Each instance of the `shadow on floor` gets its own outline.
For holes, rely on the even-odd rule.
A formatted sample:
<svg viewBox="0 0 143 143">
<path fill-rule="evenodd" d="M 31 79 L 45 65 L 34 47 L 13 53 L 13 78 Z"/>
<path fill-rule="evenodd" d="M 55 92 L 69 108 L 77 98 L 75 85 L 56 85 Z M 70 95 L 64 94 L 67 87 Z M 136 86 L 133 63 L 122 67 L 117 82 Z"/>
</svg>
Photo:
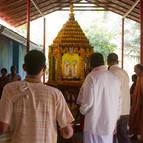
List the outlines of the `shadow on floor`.
<svg viewBox="0 0 143 143">
<path fill-rule="evenodd" d="M 62 137 L 58 137 L 58 143 L 83 143 L 82 136 L 83 138 L 83 136 L 82 132 L 77 132 L 75 133 L 74 133 L 73 137 L 70 139 L 63 139 Z M 137 140 L 133 139 L 132 138 L 131 143 L 139 143 Z"/>
</svg>

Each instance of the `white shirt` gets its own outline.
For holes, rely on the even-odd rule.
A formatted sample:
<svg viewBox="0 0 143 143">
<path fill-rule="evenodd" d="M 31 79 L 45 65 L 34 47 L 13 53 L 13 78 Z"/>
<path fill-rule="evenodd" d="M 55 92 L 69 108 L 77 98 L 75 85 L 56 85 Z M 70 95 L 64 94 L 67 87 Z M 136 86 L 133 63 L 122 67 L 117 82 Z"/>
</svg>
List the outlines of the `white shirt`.
<svg viewBox="0 0 143 143">
<path fill-rule="evenodd" d="M 129 87 L 129 77 L 126 71 L 121 68 L 117 65 L 112 65 L 114 66 L 111 66 L 109 70 L 116 75 L 119 79 L 121 83 L 121 92 L 122 102 L 122 106 L 121 115 L 129 115 L 130 105 L 130 94 L 129 90 L 130 92 Z"/>
<path fill-rule="evenodd" d="M 120 115 L 121 107 L 120 108 L 121 103 L 120 92 L 120 82 L 116 76 L 107 70 L 105 66 L 101 66 L 92 70 L 87 76 L 80 90 L 79 95 L 77 101 L 77 103 L 81 105 L 80 108 L 80 112 L 85 115 L 84 126 L 84 131 L 95 135 L 108 135 L 113 134 L 114 128 L 115 130 L 116 123 Z"/>
</svg>

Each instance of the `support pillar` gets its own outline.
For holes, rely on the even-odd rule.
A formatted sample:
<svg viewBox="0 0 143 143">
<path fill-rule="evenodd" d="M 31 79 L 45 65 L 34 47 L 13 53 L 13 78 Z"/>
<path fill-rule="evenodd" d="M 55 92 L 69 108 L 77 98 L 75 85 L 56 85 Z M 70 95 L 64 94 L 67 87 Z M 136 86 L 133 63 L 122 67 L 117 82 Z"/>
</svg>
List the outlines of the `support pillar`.
<svg viewBox="0 0 143 143">
<path fill-rule="evenodd" d="M 30 48 L 30 0 L 27 0 L 27 5 L 26 9 L 27 7 L 26 11 L 27 9 L 26 13 L 26 17 L 27 19 L 26 18 L 27 24 L 27 39 L 26 43 L 27 41 L 26 46 L 26 51 L 29 52 Z"/>
<path fill-rule="evenodd" d="M 124 18 L 122 18 L 122 45 L 121 50 L 122 48 L 121 53 L 121 66 L 123 69 L 124 65 Z"/>
<path fill-rule="evenodd" d="M 43 21 L 43 53 L 46 54 L 45 51 L 46 53 L 46 18 L 44 16 Z"/>
<path fill-rule="evenodd" d="M 140 37 L 140 63 L 142 63 L 143 65 L 143 0 L 140 0 L 140 32 L 141 30 Z"/>
<path fill-rule="evenodd" d="M 43 21 L 43 52 L 46 57 L 46 18 L 44 16 Z M 43 75 L 43 83 L 45 83 L 45 72 Z"/>
</svg>

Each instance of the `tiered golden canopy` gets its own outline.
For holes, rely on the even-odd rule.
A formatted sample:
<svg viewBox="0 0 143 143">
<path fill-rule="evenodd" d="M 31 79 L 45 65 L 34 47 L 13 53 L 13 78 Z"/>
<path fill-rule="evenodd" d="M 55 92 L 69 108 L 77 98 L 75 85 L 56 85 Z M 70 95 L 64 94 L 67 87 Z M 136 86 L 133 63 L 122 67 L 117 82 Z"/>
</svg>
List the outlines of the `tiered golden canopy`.
<svg viewBox="0 0 143 143">
<path fill-rule="evenodd" d="M 60 81 L 65 80 L 70 82 L 71 81 L 82 81 L 85 77 L 87 71 L 89 67 L 88 66 L 88 59 L 89 55 L 93 52 L 93 50 L 89 43 L 89 41 L 86 37 L 80 26 L 76 20 L 75 21 L 73 10 L 73 5 L 71 5 L 69 18 L 67 22 L 65 23 L 55 39 L 54 39 L 53 43 L 49 48 L 49 81 Z"/>
</svg>

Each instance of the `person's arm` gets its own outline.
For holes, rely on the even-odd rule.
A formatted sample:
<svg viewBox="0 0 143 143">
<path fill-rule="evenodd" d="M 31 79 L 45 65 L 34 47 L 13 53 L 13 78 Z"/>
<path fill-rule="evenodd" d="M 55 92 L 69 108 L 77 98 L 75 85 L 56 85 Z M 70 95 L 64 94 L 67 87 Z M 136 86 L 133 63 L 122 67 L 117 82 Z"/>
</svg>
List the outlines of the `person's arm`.
<svg viewBox="0 0 143 143">
<path fill-rule="evenodd" d="M 72 137 L 73 135 L 73 131 L 74 133 L 73 129 L 72 124 L 68 124 L 66 127 L 62 128 L 60 128 L 60 131 L 63 138 L 68 139 Z"/>
<path fill-rule="evenodd" d="M 71 137 L 72 137 L 73 133 L 72 123 L 74 120 L 74 119 L 71 112 L 70 113 L 70 109 L 69 109 L 67 104 L 64 98 L 64 97 L 61 92 L 56 93 L 58 94 L 57 98 L 58 97 L 57 105 L 56 109 L 57 107 L 57 117 L 58 125 L 60 126 L 60 130 L 62 137 L 67 139 Z"/>
<path fill-rule="evenodd" d="M 0 104 L 0 134 L 2 134 L 10 130 L 9 129 L 9 128 L 11 121 L 13 109 L 13 105 L 11 101 L 11 100 L 8 99 L 10 98 L 9 95 L 11 92 L 12 91 L 7 88 L 7 85 L 6 85 L 3 90 L 2 99 L 1 97 Z"/>
<path fill-rule="evenodd" d="M 80 90 L 77 100 L 77 104 L 81 105 L 80 106 L 80 107 L 79 109 L 81 114 L 84 115 L 92 108 L 93 102 L 93 96 L 95 96 L 95 92 L 93 91 L 95 91 L 93 85 L 93 81 L 91 77 L 87 77 L 84 82 Z"/>
</svg>

